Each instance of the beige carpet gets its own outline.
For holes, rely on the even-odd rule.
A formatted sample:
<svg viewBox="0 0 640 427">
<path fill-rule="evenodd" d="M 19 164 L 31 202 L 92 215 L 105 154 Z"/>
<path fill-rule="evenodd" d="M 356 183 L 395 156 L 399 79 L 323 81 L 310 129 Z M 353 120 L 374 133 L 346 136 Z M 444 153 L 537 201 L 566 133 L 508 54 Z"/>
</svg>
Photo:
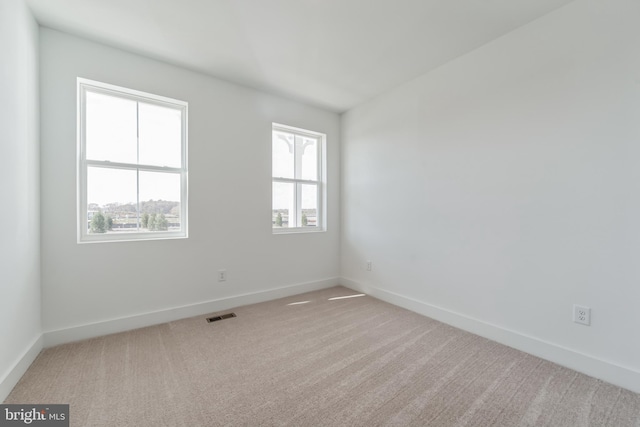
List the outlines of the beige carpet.
<svg viewBox="0 0 640 427">
<path fill-rule="evenodd" d="M 276 425 L 305 426 L 640 426 L 640 395 L 622 389 L 366 296 L 335 300 L 329 298 L 356 293 L 339 287 L 235 309 L 238 317 L 207 324 L 203 316 L 48 349 L 40 355 L 10 395 L 5 403 L 70 403 L 71 426 L 261 426 Z"/>
</svg>

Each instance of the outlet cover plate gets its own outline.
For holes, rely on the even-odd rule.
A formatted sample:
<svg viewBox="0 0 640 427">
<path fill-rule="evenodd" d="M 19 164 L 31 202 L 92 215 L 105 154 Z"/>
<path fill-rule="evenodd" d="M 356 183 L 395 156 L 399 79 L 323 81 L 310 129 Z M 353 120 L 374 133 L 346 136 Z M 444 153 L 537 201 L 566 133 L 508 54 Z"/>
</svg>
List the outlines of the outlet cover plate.
<svg viewBox="0 0 640 427">
<path fill-rule="evenodd" d="M 573 322 L 589 326 L 590 324 L 591 310 L 589 307 L 574 305 L 573 316 Z"/>
</svg>

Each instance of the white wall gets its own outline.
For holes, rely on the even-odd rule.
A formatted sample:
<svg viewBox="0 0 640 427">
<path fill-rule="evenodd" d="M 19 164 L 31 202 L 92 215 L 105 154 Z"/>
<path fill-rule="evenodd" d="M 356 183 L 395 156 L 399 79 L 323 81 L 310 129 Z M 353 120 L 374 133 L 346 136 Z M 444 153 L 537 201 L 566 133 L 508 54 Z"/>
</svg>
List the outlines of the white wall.
<svg viewBox="0 0 640 427">
<path fill-rule="evenodd" d="M 334 114 L 231 84 L 177 67 L 44 28 L 41 32 L 42 222 L 43 324 L 47 332 L 185 306 L 309 282 L 325 287 L 336 282 L 339 271 L 339 116 Z M 82 77 L 187 101 L 189 105 L 189 239 L 181 240 L 76 244 L 76 77 Z M 271 235 L 271 125 L 273 121 L 326 133 L 328 137 L 328 232 L 300 235 Z M 228 281 L 217 283 L 217 269 L 227 268 Z M 124 322 L 123 328 L 140 325 Z M 68 338 L 83 337 L 71 334 Z"/>
<path fill-rule="evenodd" d="M 640 3 L 633 0 L 585 0 L 572 3 L 481 48 L 343 115 L 342 190 L 342 273 L 345 283 L 511 344 L 640 392 L 640 259 L 640 24 Z M 592 307 L 592 326 L 586 327 L 572 323 L 572 304 Z M 365 271 L 364 260 L 373 261 L 373 271 Z"/>
<path fill-rule="evenodd" d="M 41 322 L 40 317 L 40 239 L 39 178 L 38 77 L 38 27 L 22 0 L 3 0 L 0 4 L 0 189 L 2 236 L 0 240 L 0 401 L 1 403 L 40 349 Z"/>
</svg>

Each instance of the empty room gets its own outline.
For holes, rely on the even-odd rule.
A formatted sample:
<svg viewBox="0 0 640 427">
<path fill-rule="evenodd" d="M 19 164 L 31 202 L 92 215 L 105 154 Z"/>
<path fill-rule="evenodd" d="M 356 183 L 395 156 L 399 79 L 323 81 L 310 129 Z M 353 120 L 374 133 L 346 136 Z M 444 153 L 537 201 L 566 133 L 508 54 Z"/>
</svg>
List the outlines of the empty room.
<svg viewBox="0 0 640 427">
<path fill-rule="evenodd" d="M 640 426 L 640 3 L 636 0 L 108 0 L 0 0 L 0 201 L 0 426 L 542 426 Z"/>
</svg>

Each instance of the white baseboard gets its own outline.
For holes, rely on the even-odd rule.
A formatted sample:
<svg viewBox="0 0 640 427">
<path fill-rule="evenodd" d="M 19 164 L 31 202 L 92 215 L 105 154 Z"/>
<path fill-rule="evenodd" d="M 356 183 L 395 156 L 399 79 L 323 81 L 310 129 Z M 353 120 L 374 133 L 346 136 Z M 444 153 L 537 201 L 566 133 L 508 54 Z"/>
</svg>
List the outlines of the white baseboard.
<svg viewBox="0 0 640 427">
<path fill-rule="evenodd" d="M 229 297 L 217 299 L 199 303 L 131 316 L 56 330 L 44 332 L 44 346 L 48 347 L 81 340 L 169 322 L 180 319 L 211 313 L 240 306 L 262 302 L 339 285 L 338 277 L 318 281 L 309 282 Z"/>
<path fill-rule="evenodd" d="M 340 283 L 344 286 L 356 291 L 362 292 L 381 300 L 423 315 L 533 355 L 635 392 L 640 394 L 640 372 L 630 368 L 621 366 L 577 351 L 524 334 L 485 322 L 405 296 L 343 277 Z"/>
<path fill-rule="evenodd" d="M 0 402 L 4 402 L 12 390 L 39 354 L 43 347 L 43 335 L 38 335 L 33 341 L 23 354 L 5 374 L 3 377 L 0 377 Z"/>
</svg>

